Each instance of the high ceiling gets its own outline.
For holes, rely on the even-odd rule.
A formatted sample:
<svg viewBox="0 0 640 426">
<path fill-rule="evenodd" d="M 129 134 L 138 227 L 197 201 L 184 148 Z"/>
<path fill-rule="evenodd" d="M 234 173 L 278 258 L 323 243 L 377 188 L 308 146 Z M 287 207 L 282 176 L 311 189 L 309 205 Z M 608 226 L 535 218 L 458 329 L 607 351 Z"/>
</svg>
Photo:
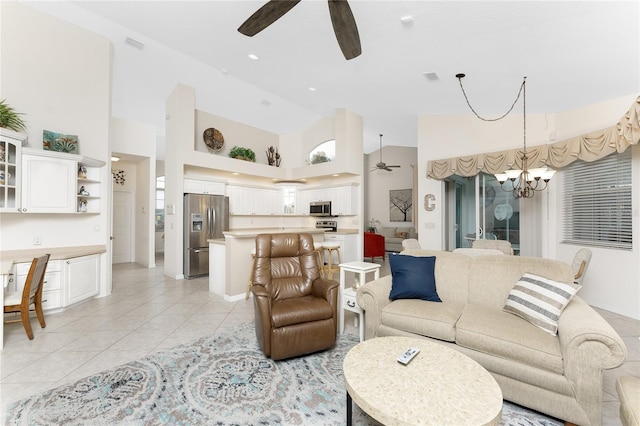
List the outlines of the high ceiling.
<svg viewBox="0 0 640 426">
<path fill-rule="evenodd" d="M 163 129 L 165 99 L 178 82 L 196 87 L 196 108 L 279 134 L 299 132 L 323 116 L 332 116 L 336 108 L 346 108 L 364 117 L 364 152 L 378 150 L 379 132 L 384 134 L 384 145 L 417 146 L 417 116 L 424 114 L 469 114 L 455 74 L 465 72 L 464 85 L 473 107 L 481 114 L 498 116 L 506 111 L 514 100 L 523 77 L 527 76 L 527 111 L 533 113 L 558 112 L 584 105 L 640 92 L 640 1 L 349 1 L 362 39 L 362 56 L 345 61 L 335 40 L 326 0 L 303 0 L 274 24 L 252 38 L 239 34 L 237 27 L 266 1 L 125 1 L 26 2 L 35 7 L 111 39 L 114 45 L 113 116 L 154 124 Z M 143 44 L 142 50 L 124 42 L 128 37 Z M 424 73 L 435 73 L 440 79 L 431 82 Z M 249 53 L 259 56 L 259 60 L 248 59 Z"/>
</svg>

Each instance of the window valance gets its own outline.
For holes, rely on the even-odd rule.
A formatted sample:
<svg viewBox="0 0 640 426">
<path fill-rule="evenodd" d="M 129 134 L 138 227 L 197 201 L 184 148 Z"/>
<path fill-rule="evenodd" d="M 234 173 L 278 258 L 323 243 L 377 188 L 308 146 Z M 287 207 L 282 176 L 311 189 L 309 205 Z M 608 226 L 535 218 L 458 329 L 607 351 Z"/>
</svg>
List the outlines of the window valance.
<svg viewBox="0 0 640 426">
<path fill-rule="evenodd" d="M 640 140 L 640 95 L 617 124 L 598 131 L 593 132 L 551 144 L 535 146 L 527 148 L 528 168 L 536 168 L 546 165 L 555 169 L 559 169 L 566 166 L 578 159 L 592 162 L 616 152 L 620 153 L 625 151 L 630 145 L 637 145 Z M 480 172 L 491 174 L 501 173 L 510 168 L 522 168 L 521 160 L 523 152 L 521 148 L 511 150 L 438 160 L 429 161 L 427 165 L 427 177 L 438 179 L 443 179 L 454 174 L 466 177 L 474 176 Z"/>
</svg>

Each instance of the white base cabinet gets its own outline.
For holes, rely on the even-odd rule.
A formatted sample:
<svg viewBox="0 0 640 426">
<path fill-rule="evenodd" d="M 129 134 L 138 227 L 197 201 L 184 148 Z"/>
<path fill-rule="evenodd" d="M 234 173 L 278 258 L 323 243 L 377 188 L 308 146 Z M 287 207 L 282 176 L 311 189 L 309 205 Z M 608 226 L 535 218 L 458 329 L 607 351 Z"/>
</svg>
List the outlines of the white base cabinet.
<svg viewBox="0 0 640 426">
<path fill-rule="evenodd" d="M 99 255 L 85 256 L 67 259 L 64 264 L 66 285 L 63 294 L 62 306 L 65 307 L 81 301 L 96 295 L 99 293 L 100 274 L 99 273 Z"/>
<path fill-rule="evenodd" d="M 99 254 L 71 258 L 64 260 L 49 260 L 43 283 L 43 310 L 49 310 L 63 308 L 97 295 L 99 291 L 100 276 L 99 263 Z M 22 292 L 32 262 L 16 263 L 14 272 L 15 278 L 14 282 L 10 281 L 7 290 Z"/>
<path fill-rule="evenodd" d="M 59 260 L 49 260 L 46 271 L 43 284 L 43 300 L 42 305 L 44 310 L 56 309 L 61 307 L 61 291 L 63 278 L 62 277 L 62 267 L 63 261 Z M 16 282 L 14 287 L 8 289 L 21 291 L 24 287 L 31 263 L 18 263 L 15 270 Z"/>
</svg>

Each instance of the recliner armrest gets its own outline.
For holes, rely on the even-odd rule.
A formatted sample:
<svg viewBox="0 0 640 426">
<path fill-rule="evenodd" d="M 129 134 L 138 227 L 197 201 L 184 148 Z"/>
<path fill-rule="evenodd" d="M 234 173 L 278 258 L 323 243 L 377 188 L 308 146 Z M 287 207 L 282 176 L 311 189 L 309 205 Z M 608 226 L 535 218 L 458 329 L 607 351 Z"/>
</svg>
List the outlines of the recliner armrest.
<svg viewBox="0 0 640 426">
<path fill-rule="evenodd" d="M 313 296 L 325 299 L 331 303 L 331 293 L 334 289 L 337 299 L 338 282 L 334 280 L 330 280 L 323 278 L 318 278 L 313 282 L 312 287 L 312 292 Z"/>
</svg>

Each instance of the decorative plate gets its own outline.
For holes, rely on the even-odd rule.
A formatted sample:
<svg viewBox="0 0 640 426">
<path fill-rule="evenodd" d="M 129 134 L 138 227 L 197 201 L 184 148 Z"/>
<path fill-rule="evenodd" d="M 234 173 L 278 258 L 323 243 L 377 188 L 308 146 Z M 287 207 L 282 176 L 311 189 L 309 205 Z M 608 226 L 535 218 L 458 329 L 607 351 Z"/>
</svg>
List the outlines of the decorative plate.
<svg viewBox="0 0 640 426">
<path fill-rule="evenodd" d="M 224 145 L 224 138 L 221 132 L 214 128 L 207 128 L 203 133 L 203 139 L 208 149 L 212 153 L 218 153 L 223 149 Z"/>
</svg>

